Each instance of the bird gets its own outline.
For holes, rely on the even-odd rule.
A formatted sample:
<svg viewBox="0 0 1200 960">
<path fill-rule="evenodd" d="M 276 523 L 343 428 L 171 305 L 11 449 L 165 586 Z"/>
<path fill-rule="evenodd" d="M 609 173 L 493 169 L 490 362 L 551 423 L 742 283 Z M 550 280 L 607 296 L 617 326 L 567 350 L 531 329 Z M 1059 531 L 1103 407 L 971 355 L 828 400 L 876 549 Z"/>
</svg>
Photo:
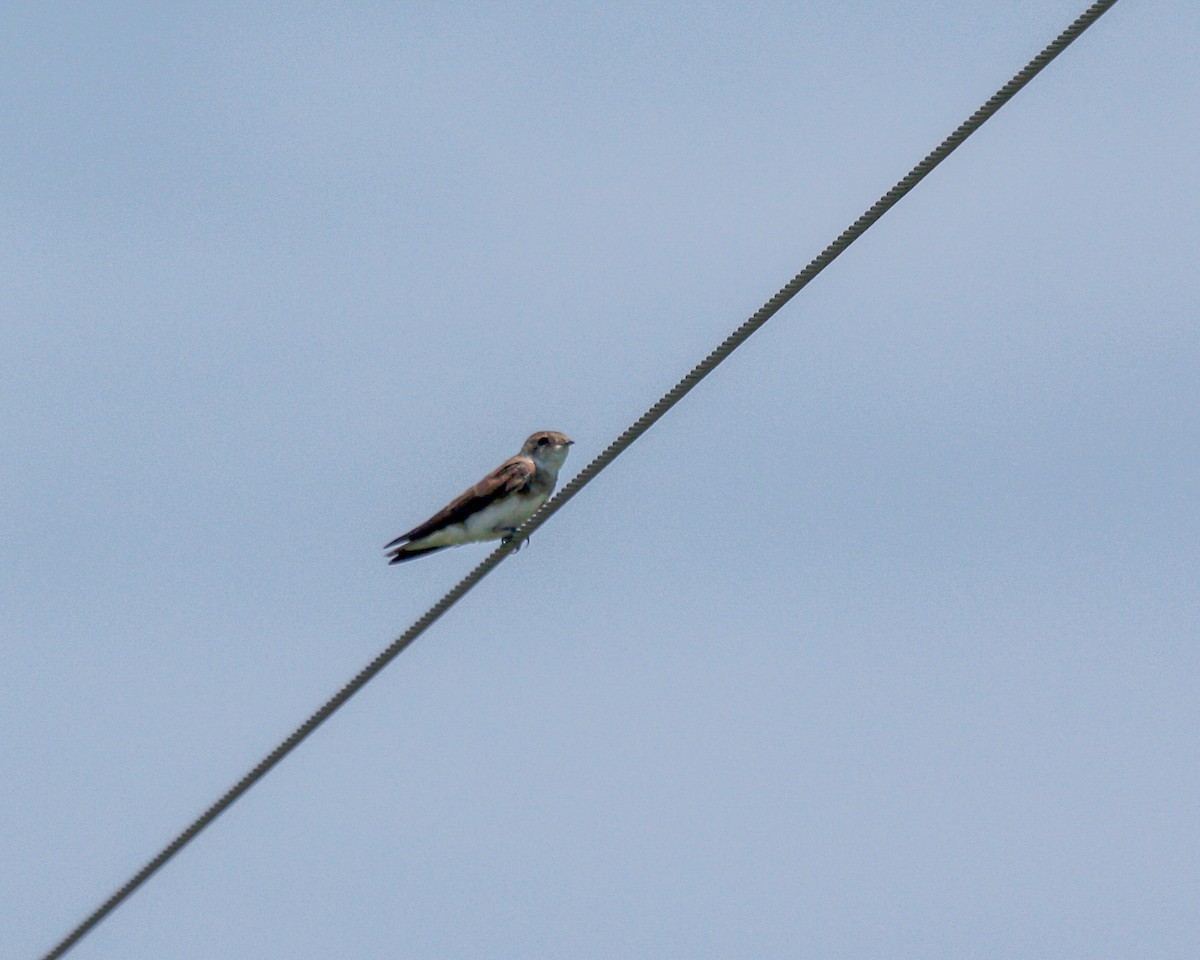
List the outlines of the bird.
<svg viewBox="0 0 1200 960">
<path fill-rule="evenodd" d="M 398 564 L 460 544 L 499 539 L 507 543 L 520 525 L 537 511 L 554 490 L 559 471 L 574 441 L 561 432 L 545 430 L 533 433 L 523 444 L 519 453 L 507 460 L 424 522 L 385 545 L 390 564 Z"/>
</svg>

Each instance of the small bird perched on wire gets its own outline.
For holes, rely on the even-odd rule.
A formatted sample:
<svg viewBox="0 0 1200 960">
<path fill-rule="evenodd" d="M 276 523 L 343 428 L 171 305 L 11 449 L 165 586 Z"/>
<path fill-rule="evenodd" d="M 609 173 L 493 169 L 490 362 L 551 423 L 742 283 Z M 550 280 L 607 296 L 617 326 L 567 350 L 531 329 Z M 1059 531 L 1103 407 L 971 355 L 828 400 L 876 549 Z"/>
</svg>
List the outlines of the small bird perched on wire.
<svg viewBox="0 0 1200 960">
<path fill-rule="evenodd" d="M 574 441 L 557 431 L 538 431 L 528 438 L 517 455 L 507 460 L 429 519 L 386 545 L 390 564 L 401 563 L 454 545 L 498 539 L 508 542 L 518 527 L 548 499 L 556 484 L 559 471 Z"/>
</svg>

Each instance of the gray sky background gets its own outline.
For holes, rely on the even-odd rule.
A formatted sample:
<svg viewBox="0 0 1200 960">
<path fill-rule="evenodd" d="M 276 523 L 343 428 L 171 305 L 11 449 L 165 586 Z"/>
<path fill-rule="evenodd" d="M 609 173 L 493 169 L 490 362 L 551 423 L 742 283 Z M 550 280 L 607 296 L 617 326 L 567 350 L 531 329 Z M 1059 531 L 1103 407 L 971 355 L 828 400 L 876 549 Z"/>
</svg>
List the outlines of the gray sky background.
<svg viewBox="0 0 1200 960">
<path fill-rule="evenodd" d="M 1195 957 L 1200 945 L 1200 531 L 1199 134 L 1200 12 L 1191 0 L 1122 3 L 753 340 L 256 789 L 76 949 L 81 958 Z M 1083 0 L 828 4 L 7 4 L 0 18 L 0 295 L 0 537 L 0 940 L 4 957 L 32 957 L 52 945 L 486 553 L 480 546 L 389 569 L 379 548 L 547 427 L 576 437 L 569 477 L 1082 10 Z"/>
</svg>

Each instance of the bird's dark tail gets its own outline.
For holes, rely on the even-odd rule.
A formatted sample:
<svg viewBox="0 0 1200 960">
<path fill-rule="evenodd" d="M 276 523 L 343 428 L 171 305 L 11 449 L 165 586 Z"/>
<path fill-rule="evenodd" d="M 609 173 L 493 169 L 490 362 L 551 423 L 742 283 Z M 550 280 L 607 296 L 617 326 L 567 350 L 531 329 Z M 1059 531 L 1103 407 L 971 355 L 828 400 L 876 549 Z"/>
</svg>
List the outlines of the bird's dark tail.
<svg viewBox="0 0 1200 960">
<path fill-rule="evenodd" d="M 407 550 L 404 546 L 400 546 L 393 549 L 393 554 L 388 561 L 390 565 L 401 563 L 425 555 L 445 549 L 447 546 L 437 546 Z"/>
</svg>

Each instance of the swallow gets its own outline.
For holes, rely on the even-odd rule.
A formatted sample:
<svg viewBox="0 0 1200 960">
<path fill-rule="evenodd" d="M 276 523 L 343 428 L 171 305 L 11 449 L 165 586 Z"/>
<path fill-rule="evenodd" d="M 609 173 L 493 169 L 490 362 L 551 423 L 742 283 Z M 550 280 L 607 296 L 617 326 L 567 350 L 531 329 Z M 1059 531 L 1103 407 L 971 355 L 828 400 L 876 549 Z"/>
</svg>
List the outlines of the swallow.
<svg viewBox="0 0 1200 960">
<path fill-rule="evenodd" d="M 528 438 L 517 455 L 510 458 L 427 520 L 387 544 L 385 548 L 391 564 L 397 564 L 460 544 L 510 538 L 518 527 L 542 506 L 554 490 L 559 472 L 573 442 L 565 434 L 554 431 L 538 431 Z"/>
</svg>

